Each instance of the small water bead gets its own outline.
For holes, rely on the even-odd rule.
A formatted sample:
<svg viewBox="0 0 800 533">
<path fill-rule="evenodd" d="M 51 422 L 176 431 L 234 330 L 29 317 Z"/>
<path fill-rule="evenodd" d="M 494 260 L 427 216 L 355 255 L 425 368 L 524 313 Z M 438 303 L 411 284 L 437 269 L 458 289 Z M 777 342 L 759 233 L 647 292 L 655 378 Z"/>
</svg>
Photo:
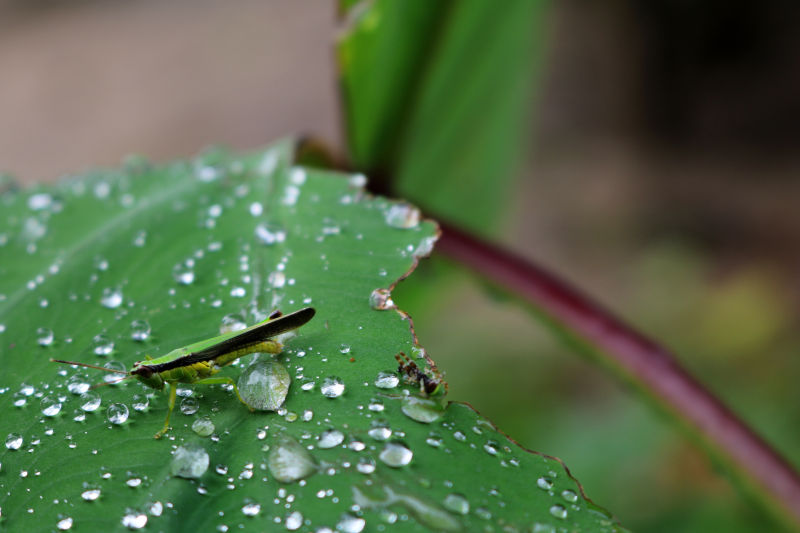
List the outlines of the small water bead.
<svg viewBox="0 0 800 533">
<path fill-rule="evenodd" d="M 7 449 L 12 450 L 17 450 L 22 447 L 24 441 L 23 437 L 19 434 L 15 433 L 9 433 L 5 441 L 5 445 Z"/>
<path fill-rule="evenodd" d="M 197 399 L 190 397 L 186 397 L 181 400 L 180 405 L 180 411 L 185 415 L 192 415 L 196 413 L 199 409 L 199 403 Z"/>
<path fill-rule="evenodd" d="M 286 236 L 287 235 L 285 230 L 279 226 L 264 224 L 258 224 L 255 228 L 255 236 L 258 241 L 264 245 L 269 246 L 276 244 L 285 242 Z"/>
<path fill-rule="evenodd" d="M 37 343 L 41 346 L 49 346 L 53 343 L 54 339 L 54 334 L 52 330 L 44 327 L 39 327 L 41 328 L 37 328 L 36 333 Z"/>
<path fill-rule="evenodd" d="M 131 338 L 136 341 L 141 342 L 146 341 L 149 337 L 151 332 L 151 328 L 149 323 L 145 320 L 134 320 L 131 324 Z"/>
<path fill-rule="evenodd" d="M 286 285 L 287 279 L 285 273 L 281 271 L 272 271 L 268 276 L 267 281 L 271 287 L 276 288 L 282 288 Z"/>
<path fill-rule="evenodd" d="M 142 485 L 142 479 L 138 477 L 133 477 L 126 480 L 126 485 L 131 488 L 136 488 Z"/>
<path fill-rule="evenodd" d="M 240 286 L 234 286 L 231 290 L 229 294 L 233 297 L 238 298 L 243 298 L 247 294 L 245 288 Z"/>
<path fill-rule="evenodd" d="M 368 410 L 375 412 L 382 412 L 385 408 L 384 403 L 380 400 L 376 398 L 372 398 L 368 406 Z"/>
<path fill-rule="evenodd" d="M 301 389 L 304 391 L 310 391 L 314 389 L 315 385 L 315 381 L 306 381 L 301 384 Z"/>
<path fill-rule="evenodd" d="M 120 425 L 126 422 L 129 415 L 129 411 L 127 405 L 120 403 L 113 403 L 107 408 L 106 415 L 108 421 L 116 425 Z"/>
<path fill-rule="evenodd" d="M 433 250 L 435 244 L 439 237 L 434 236 L 430 236 L 422 239 L 417 247 L 413 253 L 414 257 L 426 257 L 430 255 Z"/>
<path fill-rule="evenodd" d="M 51 395 L 47 395 L 42 398 L 40 402 L 40 406 L 42 414 L 48 417 L 52 417 L 57 415 L 60 413 L 62 406 L 61 400 L 57 396 Z"/>
<path fill-rule="evenodd" d="M 364 530 L 366 523 L 365 519 L 348 514 L 343 514 L 336 526 L 336 530 L 345 533 L 359 533 Z"/>
<path fill-rule="evenodd" d="M 575 492 L 571 490 L 567 489 L 563 491 L 562 491 L 561 495 L 564 500 L 570 503 L 574 503 L 578 500 L 578 496 L 576 492 Z"/>
<path fill-rule="evenodd" d="M 388 442 L 383 448 L 379 455 L 380 460 L 390 467 L 396 468 L 408 465 L 411 461 L 413 457 L 413 452 L 403 444 L 399 442 Z"/>
<path fill-rule="evenodd" d="M 249 209 L 250 214 L 255 217 L 261 216 L 263 212 L 263 205 L 259 202 L 254 202 L 250 204 Z"/>
<path fill-rule="evenodd" d="M 495 456 L 493 455 L 497 455 L 499 445 L 496 441 L 490 440 L 483 445 L 484 450 L 489 454 Z"/>
<path fill-rule="evenodd" d="M 101 489 L 95 488 L 85 490 L 81 493 L 81 497 L 86 501 L 94 501 L 98 499 L 101 495 Z"/>
<path fill-rule="evenodd" d="M 178 283 L 184 285 L 191 285 L 195 279 L 195 275 L 193 267 L 195 262 L 191 259 L 177 264 L 173 267 L 172 272 L 173 279 Z"/>
<path fill-rule="evenodd" d="M 330 429 L 323 431 L 320 435 L 318 444 L 319 448 L 326 449 L 338 446 L 343 442 L 345 437 L 343 433 L 336 429 Z"/>
<path fill-rule="evenodd" d="M 93 351 L 96 355 L 101 356 L 106 356 L 112 353 L 114 346 L 114 342 L 110 338 L 103 334 L 97 334 L 93 339 Z"/>
<path fill-rule="evenodd" d="M 157 501 L 153 503 L 149 506 L 149 508 L 150 514 L 154 516 L 161 516 L 164 507 L 162 503 L 158 501 Z"/>
<path fill-rule="evenodd" d="M 372 422 L 371 427 L 368 431 L 368 435 L 374 439 L 380 441 L 384 441 L 388 439 L 392 436 L 392 430 L 389 426 L 389 423 L 385 420 L 377 420 Z"/>
<path fill-rule="evenodd" d="M 559 504 L 555 504 L 549 508 L 550 514 L 555 517 L 561 519 L 566 519 L 568 515 L 567 509 L 563 506 Z"/>
<path fill-rule="evenodd" d="M 209 417 L 202 417 L 195 420 L 191 426 L 193 431 L 197 434 L 204 437 L 209 436 L 214 432 L 215 428 L 214 424 Z"/>
<path fill-rule="evenodd" d="M 226 314 L 222 319 L 220 329 L 220 333 L 222 334 L 240 331 L 246 329 L 247 325 L 243 317 L 239 314 Z"/>
<path fill-rule="evenodd" d="M 70 517 L 65 517 L 60 519 L 57 523 L 57 528 L 60 530 L 65 531 L 71 529 L 71 528 L 73 524 L 73 519 Z"/>
<path fill-rule="evenodd" d="M 363 474 L 370 474 L 374 472 L 376 468 L 376 463 L 372 458 L 368 457 L 361 457 L 356 465 L 357 471 Z"/>
<path fill-rule="evenodd" d="M 136 530 L 144 528 L 147 523 L 147 515 L 141 512 L 134 511 L 129 509 L 123 517 L 121 521 L 122 525 L 132 530 Z"/>
<path fill-rule="evenodd" d="M 322 395 L 328 398 L 336 398 L 342 395 L 345 390 L 345 385 L 342 379 L 336 376 L 329 376 L 324 379 L 320 388 Z"/>
<path fill-rule="evenodd" d="M 377 375 L 374 383 L 376 387 L 383 389 L 389 389 L 396 388 L 398 385 L 400 380 L 396 372 L 388 371 L 380 371 Z"/>
<path fill-rule="evenodd" d="M 553 485 L 553 481 L 549 478 L 545 477 L 539 477 L 537 480 L 537 485 L 540 489 L 544 490 L 548 490 L 552 489 Z"/>
<path fill-rule="evenodd" d="M 29 198 L 28 196 L 27 204 L 29 208 L 34 211 L 38 211 L 43 210 L 48 208 L 52 205 L 53 199 L 51 195 L 47 193 L 39 193 L 31 195 Z"/>
<path fill-rule="evenodd" d="M 372 291 L 369 298 L 369 305 L 374 310 L 385 310 L 395 307 L 391 297 L 391 293 L 389 289 L 379 288 Z"/>
<path fill-rule="evenodd" d="M 285 520 L 285 526 L 287 530 L 293 531 L 299 529 L 303 524 L 304 519 L 302 514 L 298 511 L 294 511 L 287 516 Z"/>
<path fill-rule="evenodd" d="M 88 412 L 94 412 L 100 407 L 101 403 L 101 398 L 99 394 L 93 391 L 89 390 L 81 395 L 80 402 L 80 407 L 83 411 Z"/>
<path fill-rule="evenodd" d="M 134 246 L 138 247 L 142 247 L 146 245 L 147 235 L 147 231 L 141 230 L 136 233 L 132 242 Z"/>
<path fill-rule="evenodd" d="M 261 509 L 260 504 L 256 503 L 246 503 L 242 508 L 242 513 L 247 516 L 251 517 L 256 516 L 260 513 Z"/>
<path fill-rule="evenodd" d="M 400 229 L 410 229 L 418 226 L 421 218 L 419 209 L 406 203 L 399 203 L 391 205 L 385 213 L 385 221 L 389 226 Z"/>
<path fill-rule="evenodd" d="M 80 373 L 72 376 L 68 379 L 67 383 L 67 387 L 68 391 L 76 395 L 81 395 L 87 392 L 91 385 L 88 380 L 87 374 Z"/>
<path fill-rule="evenodd" d="M 149 406 L 149 395 L 142 393 L 137 393 L 132 396 L 131 402 L 134 410 L 140 412 L 147 410 Z"/>
<path fill-rule="evenodd" d="M 103 306 L 110 309 L 115 309 L 119 307 L 123 302 L 123 294 L 122 289 L 118 287 L 112 288 L 108 287 L 102 290 L 102 295 L 100 301 Z"/>
<path fill-rule="evenodd" d="M 205 449 L 199 445 L 193 443 L 178 447 L 173 454 L 171 466 L 171 472 L 173 476 L 189 479 L 199 478 L 207 471 L 209 464 L 209 456 Z"/>
<path fill-rule="evenodd" d="M 469 514 L 470 505 L 467 499 L 461 494 L 452 493 L 447 495 L 443 501 L 443 506 L 448 510 L 463 515 Z"/>
<path fill-rule="evenodd" d="M 313 411 L 309 409 L 307 409 L 303 411 L 302 416 L 302 420 L 307 422 L 312 420 L 314 415 Z"/>
<path fill-rule="evenodd" d="M 437 433 L 431 432 L 426 439 L 426 443 L 431 446 L 437 448 L 442 445 L 442 437 Z"/>
</svg>

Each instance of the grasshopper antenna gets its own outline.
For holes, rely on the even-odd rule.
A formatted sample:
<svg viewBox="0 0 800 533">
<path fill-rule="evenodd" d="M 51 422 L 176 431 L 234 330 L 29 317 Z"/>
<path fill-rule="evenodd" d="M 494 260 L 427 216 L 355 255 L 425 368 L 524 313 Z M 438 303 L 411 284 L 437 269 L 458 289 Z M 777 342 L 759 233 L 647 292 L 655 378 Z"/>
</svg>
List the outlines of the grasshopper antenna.
<svg viewBox="0 0 800 533">
<path fill-rule="evenodd" d="M 55 362 L 65 364 L 81 366 L 91 368 L 108 372 L 116 373 L 128 375 L 128 372 L 119 370 L 110 369 L 103 367 L 78 362 L 68 361 L 50 358 L 50 362 Z"/>
</svg>

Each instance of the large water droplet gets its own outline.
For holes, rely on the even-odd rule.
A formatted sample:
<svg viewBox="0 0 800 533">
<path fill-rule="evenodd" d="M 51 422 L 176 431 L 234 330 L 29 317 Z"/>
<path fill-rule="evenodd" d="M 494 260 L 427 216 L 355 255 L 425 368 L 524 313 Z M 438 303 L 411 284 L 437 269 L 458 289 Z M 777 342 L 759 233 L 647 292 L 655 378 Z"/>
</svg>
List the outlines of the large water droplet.
<svg viewBox="0 0 800 533">
<path fill-rule="evenodd" d="M 191 259 L 177 264 L 173 267 L 172 272 L 173 279 L 178 283 L 184 285 L 189 285 L 193 283 L 195 279 L 195 275 L 193 267 L 195 262 Z"/>
<path fill-rule="evenodd" d="M 243 398 L 247 405 L 254 409 L 264 411 L 276 411 L 283 405 L 291 383 L 291 378 L 285 366 L 277 361 L 259 361 L 247 367 L 242 373 L 238 381 L 238 387 Z"/>
<path fill-rule="evenodd" d="M 40 346 L 49 346 L 53 343 L 54 339 L 54 334 L 52 330 L 44 327 L 41 327 L 36 330 L 36 335 L 37 341 Z"/>
<path fill-rule="evenodd" d="M 93 351 L 96 355 L 101 356 L 106 356 L 112 353 L 114 346 L 114 342 L 110 338 L 103 334 L 98 334 L 93 339 Z"/>
<path fill-rule="evenodd" d="M 81 497 L 86 501 L 94 501 L 98 499 L 101 495 L 101 489 L 96 488 L 92 488 L 86 490 L 81 493 Z"/>
<path fill-rule="evenodd" d="M 549 511 L 551 515 L 557 518 L 562 519 L 566 519 L 568 515 L 567 509 L 563 505 L 557 504 L 550 507 Z"/>
<path fill-rule="evenodd" d="M 392 434 L 392 430 L 389 426 L 388 421 L 384 420 L 377 420 L 372 422 L 371 427 L 368 431 L 368 435 L 374 439 L 380 441 L 384 441 L 390 438 Z"/>
<path fill-rule="evenodd" d="M 396 387 L 399 383 L 399 378 L 396 372 L 388 371 L 382 371 L 378 373 L 374 382 L 375 386 L 382 389 L 391 389 Z"/>
<path fill-rule="evenodd" d="M 362 518 L 347 514 L 343 514 L 336 526 L 337 531 L 340 531 L 344 533 L 359 533 L 363 531 L 366 525 L 366 521 Z"/>
<path fill-rule="evenodd" d="M 320 388 L 321 393 L 328 398 L 336 398 L 342 395 L 345 390 L 345 385 L 341 378 L 334 376 L 329 376 L 324 379 Z"/>
<path fill-rule="evenodd" d="M 201 477 L 206 471 L 209 465 L 209 458 L 208 454 L 204 448 L 197 444 L 190 443 L 177 448 L 173 454 L 171 469 L 172 475 L 189 479 Z"/>
<path fill-rule="evenodd" d="M 23 444 L 23 438 L 20 434 L 14 433 L 9 433 L 5 441 L 5 445 L 7 449 L 12 450 L 18 450 Z"/>
<path fill-rule="evenodd" d="M 81 395 L 87 392 L 91 386 L 86 375 L 82 373 L 78 373 L 70 377 L 67 382 L 67 389 L 72 393 L 77 395 Z"/>
<path fill-rule="evenodd" d="M 314 459 L 308 451 L 303 446 L 293 439 L 287 436 L 281 436 L 278 440 L 277 444 L 271 448 L 268 458 L 268 468 L 275 479 L 281 482 L 286 483 L 298 481 L 315 473 L 317 469 L 317 465 Z"/>
<path fill-rule="evenodd" d="M 303 524 L 303 515 L 298 511 L 294 511 L 287 516 L 285 522 L 285 526 L 287 530 L 293 531 L 299 529 Z"/>
<path fill-rule="evenodd" d="M 147 523 L 147 515 L 141 512 L 135 511 L 129 509 L 123 517 L 121 521 L 122 524 L 129 529 L 136 530 L 144 528 Z"/>
<path fill-rule="evenodd" d="M 57 528 L 60 530 L 65 531 L 71 529 L 71 528 L 73 524 L 73 519 L 70 517 L 65 517 L 60 519 L 57 523 Z"/>
<path fill-rule="evenodd" d="M 389 466 L 395 468 L 404 466 L 409 464 L 413 457 L 413 452 L 403 444 L 399 442 L 387 442 L 379 455 L 380 460 Z"/>
<path fill-rule="evenodd" d="M 256 516 L 260 513 L 261 509 L 260 503 L 249 502 L 242 507 L 242 513 L 246 515 L 251 517 Z"/>
<path fill-rule="evenodd" d="M 80 402 L 80 407 L 83 411 L 87 412 L 91 412 L 95 411 L 100 407 L 101 403 L 101 398 L 99 394 L 93 391 L 88 391 L 81 395 Z"/>
<path fill-rule="evenodd" d="M 446 496 L 443 502 L 445 508 L 453 512 L 464 515 L 469 513 L 470 506 L 468 501 L 462 494 L 451 493 Z"/>
<path fill-rule="evenodd" d="M 56 416 L 61 410 L 62 404 L 59 398 L 53 395 L 47 395 L 42 398 L 40 402 L 41 411 L 45 416 L 50 417 Z"/>
<path fill-rule="evenodd" d="M 196 413 L 199 409 L 199 401 L 192 397 L 186 397 L 181 399 L 180 406 L 180 410 L 182 414 L 187 415 L 191 415 Z"/>
</svg>

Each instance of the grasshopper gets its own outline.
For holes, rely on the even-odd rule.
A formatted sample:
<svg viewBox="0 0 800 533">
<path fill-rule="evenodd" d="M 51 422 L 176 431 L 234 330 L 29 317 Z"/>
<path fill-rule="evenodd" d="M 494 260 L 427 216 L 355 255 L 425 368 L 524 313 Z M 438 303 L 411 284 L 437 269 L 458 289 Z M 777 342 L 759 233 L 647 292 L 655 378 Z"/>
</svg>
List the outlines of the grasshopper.
<svg viewBox="0 0 800 533">
<path fill-rule="evenodd" d="M 266 320 L 242 330 L 225 334 L 178 348 L 158 358 L 145 357 L 144 361 L 135 362 L 132 370 L 128 372 L 108 369 L 83 363 L 55 359 L 51 362 L 82 366 L 126 375 L 124 379 L 135 378 L 146 386 L 158 390 L 163 390 L 166 383 L 170 387 L 168 410 L 163 428 L 155 434 L 155 439 L 159 438 L 168 431 L 170 417 L 174 408 L 178 383 L 201 384 L 231 384 L 239 400 L 252 410 L 242 397 L 234 380 L 229 377 L 213 377 L 224 367 L 246 355 L 257 352 L 280 353 L 283 345 L 272 338 L 295 329 L 310 321 L 315 314 L 315 309 L 308 307 L 286 315 L 276 311 Z"/>
</svg>

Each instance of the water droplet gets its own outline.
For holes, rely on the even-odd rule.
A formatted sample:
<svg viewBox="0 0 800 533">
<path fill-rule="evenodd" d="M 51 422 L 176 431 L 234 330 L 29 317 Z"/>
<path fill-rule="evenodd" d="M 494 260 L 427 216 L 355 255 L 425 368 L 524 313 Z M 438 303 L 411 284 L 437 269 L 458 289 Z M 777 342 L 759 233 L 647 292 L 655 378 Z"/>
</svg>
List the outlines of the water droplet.
<svg viewBox="0 0 800 533">
<path fill-rule="evenodd" d="M 201 477 L 206 471 L 209 465 L 209 458 L 208 454 L 204 448 L 197 444 L 186 444 L 177 448 L 173 454 L 171 466 L 171 473 L 175 476 L 189 479 Z"/>
<path fill-rule="evenodd" d="M 139 230 L 135 235 L 132 242 L 134 246 L 138 247 L 142 247 L 146 245 L 147 236 L 147 232 L 143 230 Z"/>
<path fill-rule="evenodd" d="M 280 271 L 272 271 L 268 276 L 267 280 L 270 286 L 274 288 L 283 288 L 286 284 L 286 276 L 284 272 Z"/>
<path fill-rule="evenodd" d="M 317 469 L 317 465 L 314 459 L 306 448 L 290 437 L 284 436 L 280 436 L 277 444 L 271 448 L 268 458 L 268 468 L 274 478 L 280 482 L 287 483 L 298 481 L 315 473 Z"/>
<path fill-rule="evenodd" d="M 77 395 L 81 395 L 87 392 L 91 386 L 86 375 L 81 373 L 79 373 L 70 377 L 67 382 L 67 389 L 72 393 Z"/>
<path fill-rule="evenodd" d="M 87 412 L 91 412 L 96 411 L 100 407 L 101 403 L 101 398 L 99 394 L 93 391 L 88 391 L 81 395 L 80 402 L 81 402 L 80 407 L 83 411 Z"/>
<path fill-rule="evenodd" d="M 136 530 L 144 528 L 147 523 L 147 517 L 145 513 L 134 511 L 129 509 L 123 517 L 121 521 L 122 525 L 132 530 Z"/>
<path fill-rule="evenodd" d="M 375 412 L 382 412 L 385 408 L 384 404 L 381 400 L 373 397 L 368 405 L 368 410 Z"/>
<path fill-rule="evenodd" d="M 566 519 L 568 515 L 567 509 L 563 506 L 559 504 L 554 504 L 556 505 L 551 506 L 549 510 L 550 514 L 555 517 L 561 519 Z"/>
<path fill-rule="evenodd" d="M 101 489 L 94 488 L 85 490 L 81 493 L 81 497 L 86 501 L 95 501 L 100 497 L 101 493 Z"/>
<path fill-rule="evenodd" d="M 64 517 L 66 518 L 61 518 L 57 523 L 57 528 L 60 530 L 65 531 L 71 529 L 71 528 L 73 524 L 73 519 L 70 517 Z"/>
<path fill-rule="evenodd" d="M 345 390 L 345 385 L 341 378 L 334 376 L 329 376 L 324 379 L 320 388 L 321 393 L 326 397 L 331 398 L 336 398 L 342 395 Z"/>
<path fill-rule="evenodd" d="M 498 451 L 499 445 L 496 441 L 490 440 L 485 443 L 483 447 L 486 452 L 491 455 L 497 455 Z"/>
<path fill-rule="evenodd" d="M 376 463 L 372 458 L 368 457 L 363 457 L 359 459 L 356 468 L 360 473 L 365 474 L 370 474 L 374 472 L 376 468 Z"/>
<path fill-rule="evenodd" d="M 247 325 L 241 315 L 237 314 L 226 314 L 222 319 L 220 329 L 220 333 L 222 334 L 240 331 L 246 329 Z"/>
<path fill-rule="evenodd" d="M 393 308 L 394 304 L 392 299 L 390 289 L 379 288 L 372 291 L 369 298 L 369 305 L 374 310 L 385 310 Z"/>
<path fill-rule="evenodd" d="M 116 425 L 120 425 L 126 422 L 129 415 L 129 411 L 127 405 L 120 403 L 112 403 L 107 409 L 106 414 L 108 421 Z"/>
<path fill-rule="evenodd" d="M 132 396 L 132 406 L 134 410 L 140 412 L 144 411 L 148 408 L 149 404 L 149 397 L 145 394 L 141 393 L 137 393 Z"/>
<path fill-rule="evenodd" d="M 437 448 L 442 445 L 442 436 L 435 432 L 431 432 L 426 439 L 426 443 L 431 446 Z"/>
<path fill-rule="evenodd" d="M 374 439 L 380 441 L 384 441 L 390 438 L 392 434 L 392 430 L 389 426 L 388 421 L 384 420 L 377 420 L 372 422 L 371 427 L 368 431 L 368 435 Z"/>
<path fill-rule="evenodd" d="M 349 344 L 341 343 L 339 349 L 340 353 L 344 354 L 348 354 L 351 350 L 351 348 Z"/>
<path fill-rule="evenodd" d="M 209 436 L 214 432 L 215 428 L 214 424 L 209 417 L 200 417 L 193 422 L 192 426 L 192 430 L 197 434 L 204 437 Z"/>
<path fill-rule="evenodd" d="M 564 500 L 570 503 L 574 503 L 578 500 L 578 496 L 576 492 L 575 492 L 571 490 L 567 489 L 563 491 L 562 491 L 561 495 Z"/>
<path fill-rule="evenodd" d="M 136 341 L 142 342 L 148 339 L 151 332 L 151 328 L 149 323 L 145 320 L 134 320 L 131 324 L 131 338 Z"/>
<path fill-rule="evenodd" d="M 18 450 L 23 444 L 23 438 L 20 434 L 14 433 L 10 433 L 7 437 L 5 443 L 6 448 L 10 450 Z"/>
<path fill-rule="evenodd" d="M 376 387 L 383 389 L 391 389 L 396 387 L 399 383 L 399 378 L 396 372 L 388 371 L 380 371 L 377 375 L 374 383 Z"/>
<path fill-rule="evenodd" d="M 465 515 L 469 513 L 470 506 L 468 501 L 462 494 L 451 493 L 446 496 L 443 502 L 444 507 L 449 510 L 458 514 Z"/>
<path fill-rule="evenodd" d="M 242 508 L 242 513 L 249 517 L 256 516 L 260 513 L 261 508 L 260 504 L 256 503 L 246 503 Z"/>
<path fill-rule="evenodd" d="M 426 423 L 431 423 L 439 419 L 444 413 L 443 408 L 439 402 L 431 399 L 421 398 L 413 396 L 408 396 L 403 399 L 401 409 L 404 414 L 410 418 L 419 422 Z"/>
<path fill-rule="evenodd" d="M 395 468 L 404 466 L 409 464 L 413 457 L 413 452 L 403 444 L 399 442 L 387 442 L 379 455 L 380 460 L 389 466 Z"/>
<path fill-rule="evenodd" d="M 265 245 L 270 246 L 275 244 L 284 242 L 286 238 L 286 231 L 282 228 L 276 225 L 258 224 L 255 229 L 255 236 L 258 241 Z"/>
<path fill-rule="evenodd" d="M 243 287 L 239 286 L 235 286 L 231 289 L 230 294 L 231 296 L 237 298 L 241 298 L 245 296 L 246 296 L 246 289 Z"/>
<path fill-rule="evenodd" d="M 550 490 L 553 486 L 553 481 L 550 479 L 546 477 L 539 477 L 537 480 L 537 485 L 540 489 L 545 490 Z"/>
<path fill-rule="evenodd" d="M 388 225 L 395 228 L 404 229 L 410 229 L 418 226 L 420 221 L 420 212 L 417 208 L 406 203 L 399 203 L 391 205 L 385 213 L 385 220 Z"/>
<path fill-rule="evenodd" d="M 29 208 L 34 211 L 38 211 L 46 209 L 50 207 L 53 200 L 51 195 L 47 193 L 37 193 L 39 194 L 34 194 L 29 197 L 27 203 Z"/>
<path fill-rule="evenodd" d="M 139 487 L 142 483 L 142 479 L 138 477 L 133 477 L 126 480 L 126 484 L 128 487 L 135 488 Z"/>
<path fill-rule="evenodd" d="M 294 511 L 287 516 L 285 520 L 285 526 L 287 530 L 293 531 L 299 529 L 303 524 L 303 515 L 298 511 Z"/>
<path fill-rule="evenodd" d="M 106 362 L 103 367 L 117 372 L 112 373 L 110 372 L 104 374 L 103 379 L 105 383 L 114 384 L 120 382 L 122 375 L 118 372 L 126 373 L 125 369 L 125 365 L 118 361 L 113 360 Z"/>
<path fill-rule="evenodd" d="M 41 328 L 37 328 L 36 333 L 37 341 L 40 346 L 49 346 L 53 343 L 54 339 L 54 334 L 52 330 L 44 327 L 39 327 Z"/>
<path fill-rule="evenodd" d="M 112 288 L 108 287 L 103 290 L 100 302 L 105 308 L 113 309 L 118 308 L 122 304 L 123 300 L 123 294 L 121 288 Z"/>
<path fill-rule="evenodd" d="M 238 387 L 244 401 L 253 409 L 264 411 L 277 411 L 283 404 L 289 389 L 291 378 L 285 366 L 277 361 L 259 361 L 247 367 L 242 373 L 238 381 Z"/>
<path fill-rule="evenodd" d="M 93 339 L 93 351 L 96 355 L 101 356 L 106 356 L 112 353 L 114 346 L 114 342 L 110 338 L 102 334 L 98 334 Z"/>
<path fill-rule="evenodd" d="M 193 283 L 195 279 L 195 274 L 193 268 L 194 263 L 193 260 L 188 260 L 177 264 L 173 267 L 172 272 L 173 279 L 178 283 L 184 285 L 189 285 Z"/>
<path fill-rule="evenodd" d="M 320 435 L 318 444 L 319 448 L 326 449 L 338 446 L 343 442 L 345 437 L 343 433 L 337 429 L 330 429 L 323 431 Z"/>
<path fill-rule="evenodd" d="M 40 402 L 41 411 L 45 416 L 52 417 L 57 415 L 61 411 L 62 405 L 61 401 L 55 396 L 51 395 L 47 395 L 42 398 Z"/>
<path fill-rule="evenodd" d="M 180 406 L 180 411 L 185 415 L 192 415 L 196 413 L 199 409 L 199 403 L 197 399 L 190 397 L 186 397 L 181 399 Z"/>
<path fill-rule="evenodd" d="M 250 214 L 255 217 L 262 215 L 263 211 L 263 205 L 259 202 L 254 202 L 250 204 L 249 209 Z"/>
<path fill-rule="evenodd" d="M 426 257 L 430 255 L 436 242 L 439 238 L 435 236 L 430 236 L 422 239 L 417 247 L 413 252 L 413 256 L 418 258 L 422 257 Z"/>
<path fill-rule="evenodd" d="M 347 514 L 343 514 L 336 526 L 337 531 L 340 531 L 344 533 L 359 533 L 365 529 L 366 521 L 362 518 Z"/>
</svg>

